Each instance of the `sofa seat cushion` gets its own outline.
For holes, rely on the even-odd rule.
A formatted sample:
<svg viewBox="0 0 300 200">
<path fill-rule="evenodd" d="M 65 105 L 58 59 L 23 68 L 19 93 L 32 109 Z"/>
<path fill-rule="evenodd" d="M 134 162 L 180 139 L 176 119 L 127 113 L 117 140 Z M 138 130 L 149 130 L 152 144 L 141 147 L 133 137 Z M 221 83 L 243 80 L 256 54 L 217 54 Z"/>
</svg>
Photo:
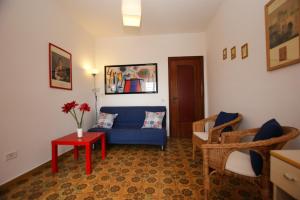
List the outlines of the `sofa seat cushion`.
<svg viewBox="0 0 300 200">
<path fill-rule="evenodd" d="M 253 177 L 256 177 L 256 175 L 253 169 L 251 164 L 250 155 L 239 151 L 233 151 L 228 157 L 227 161 L 226 162 L 225 169 L 227 170 L 241 175 Z"/>
<path fill-rule="evenodd" d="M 120 128 L 110 129 L 108 139 L 109 143 L 122 144 L 155 144 L 164 145 L 166 141 L 166 130 L 164 129 L 130 129 Z"/>
<path fill-rule="evenodd" d="M 165 129 L 151 129 L 153 128 L 145 129 L 120 128 L 106 129 L 97 127 L 87 130 L 90 132 L 105 132 L 106 134 L 106 138 L 108 143 L 117 144 L 146 144 L 161 145 L 165 145 L 166 143 L 167 138 L 167 134 Z"/>
</svg>

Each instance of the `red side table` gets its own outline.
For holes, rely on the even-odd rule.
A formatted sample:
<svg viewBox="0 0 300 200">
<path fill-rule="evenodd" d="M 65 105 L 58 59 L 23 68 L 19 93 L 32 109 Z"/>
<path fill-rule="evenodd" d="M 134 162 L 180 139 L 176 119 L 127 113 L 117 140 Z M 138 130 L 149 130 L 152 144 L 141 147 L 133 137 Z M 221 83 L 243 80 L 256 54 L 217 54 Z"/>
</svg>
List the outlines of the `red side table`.
<svg viewBox="0 0 300 200">
<path fill-rule="evenodd" d="M 103 132 L 85 132 L 84 131 L 82 139 L 77 137 L 77 133 L 73 133 L 57 139 L 53 140 L 52 141 L 52 160 L 51 164 L 52 166 L 52 172 L 54 173 L 58 172 L 57 159 L 57 149 L 58 145 L 73 145 L 74 147 L 74 157 L 77 161 L 78 157 L 78 146 L 85 146 L 86 150 L 86 174 L 90 174 L 92 169 L 91 160 L 91 145 L 97 141 L 97 140 L 101 140 L 102 154 L 102 161 L 103 159 L 104 161 L 106 152 L 105 151 L 105 133 Z"/>
</svg>

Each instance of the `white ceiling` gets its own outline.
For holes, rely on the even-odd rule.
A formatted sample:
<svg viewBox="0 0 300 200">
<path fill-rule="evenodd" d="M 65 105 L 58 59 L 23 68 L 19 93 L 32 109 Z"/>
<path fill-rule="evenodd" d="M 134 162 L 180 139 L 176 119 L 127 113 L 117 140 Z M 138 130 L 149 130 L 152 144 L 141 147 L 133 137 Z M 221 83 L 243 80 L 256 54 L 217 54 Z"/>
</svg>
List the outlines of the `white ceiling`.
<svg viewBox="0 0 300 200">
<path fill-rule="evenodd" d="M 141 28 L 133 28 L 123 27 L 122 23 L 121 6 L 121 0 L 57 0 L 57 1 L 69 15 L 77 21 L 85 29 L 94 36 L 109 36 L 142 35 L 162 34 L 181 33 L 195 33 L 205 31 L 205 29 L 217 10 L 222 1 L 223 0 L 142 0 L 142 13 Z"/>
</svg>

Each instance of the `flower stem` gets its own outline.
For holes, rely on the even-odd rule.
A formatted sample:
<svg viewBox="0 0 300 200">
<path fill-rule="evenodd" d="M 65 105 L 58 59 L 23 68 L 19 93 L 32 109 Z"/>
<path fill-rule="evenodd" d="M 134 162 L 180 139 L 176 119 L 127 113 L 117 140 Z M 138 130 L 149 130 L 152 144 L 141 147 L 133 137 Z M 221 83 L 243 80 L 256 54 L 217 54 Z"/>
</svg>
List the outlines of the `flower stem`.
<svg viewBox="0 0 300 200">
<path fill-rule="evenodd" d="M 80 128 L 81 128 L 81 127 L 78 121 L 76 113 L 74 109 L 73 108 L 70 112 L 70 113 L 75 120 L 77 124 L 77 127 Z"/>
<path fill-rule="evenodd" d="M 82 124 L 84 112 L 83 110 L 82 113 L 80 123 L 80 127 L 82 127 Z"/>
</svg>

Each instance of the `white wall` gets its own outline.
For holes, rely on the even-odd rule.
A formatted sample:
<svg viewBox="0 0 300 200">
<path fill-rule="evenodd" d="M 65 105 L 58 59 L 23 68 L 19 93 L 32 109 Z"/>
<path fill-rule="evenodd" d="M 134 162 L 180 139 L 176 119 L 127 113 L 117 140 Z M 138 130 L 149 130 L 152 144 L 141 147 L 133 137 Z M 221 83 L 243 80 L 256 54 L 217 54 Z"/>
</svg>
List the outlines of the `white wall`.
<svg viewBox="0 0 300 200">
<path fill-rule="evenodd" d="M 185 56 L 204 56 L 204 60 L 206 63 L 205 46 L 205 36 L 204 32 L 199 34 L 185 34 L 163 35 L 132 37 L 98 38 L 96 42 L 96 65 L 100 72 L 99 76 L 100 94 L 100 98 L 99 102 L 100 106 L 133 106 L 152 105 L 154 106 L 159 105 L 166 106 L 168 111 L 169 104 L 168 77 L 168 57 Z M 104 65 L 141 64 L 143 63 L 158 63 L 158 94 L 135 94 L 113 95 L 104 95 Z"/>
<path fill-rule="evenodd" d="M 24 1 L 16 0 L 2 0 L 0 3 L 0 60 L 1 70 L 0 87 L 1 91 L 0 106 L 1 113 L 0 118 L 0 185 L 26 172 L 51 159 L 51 152 L 50 143 L 52 139 L 58 137 L 76 130 L 76 125 L 71 116 L 61 112 L 61 106 L 65 103 L 72 100 L 76 100 L 80 102 L 87 102 L 93 105 L 93 95 L 91 89 L 93 84 L 91 76 L 87 75 L 82 68 L 84 65 L 93 64 L 94 46 L 94 39 L 69 19 L 54 1 L 42 0 L 28 0 Z M 69 91 L 49 88 L 48 59 L 48 43 L 51 42 L 63 48 L 72 53 L 73 59 L 73 90 Z M 5 161 L 5 154 L 16 150 L 18 151 L 18 157 L 10 161 Z M 91 126 L 94 114 L 88 112 L 85 118 L 85 128 Z M 66 151 L 66 147 L 59 152 Z"/>
<path fill-rule="evenodd" d="M 299 88 L 300 82 L 300 64 L 298 64 L 267 73 L 266 66 L 265 30 L 264 21 L 264 6 L 269 0 L 249 0 L 245 1 L 231 0 L 224 0 L 216 15 L 212 21 L 207 31 L 208 79 L 209 107 L 209 113 L 216 113 L 222 110 L 230 112 L 241 112 L 244 116 L 241 128 L 259 127 L 267 120 L 271 118 L 276 118 L 281 124 L 300 128 L 300 108 L 299 104 L 300 96 Z M 222 59 L 222 52 L 223 48 L 229 49 L 234 46 L 237 46 L 237 59 L 233 60 L 228 59 L 224 61 Z M 249 57 L 244 60 L 241 59 L 240 52 L 240 48 L 246 41 L 249 45 Z M 300 137 L 287 145 L 293 148 L 300 148 Z"/>
</svg>

